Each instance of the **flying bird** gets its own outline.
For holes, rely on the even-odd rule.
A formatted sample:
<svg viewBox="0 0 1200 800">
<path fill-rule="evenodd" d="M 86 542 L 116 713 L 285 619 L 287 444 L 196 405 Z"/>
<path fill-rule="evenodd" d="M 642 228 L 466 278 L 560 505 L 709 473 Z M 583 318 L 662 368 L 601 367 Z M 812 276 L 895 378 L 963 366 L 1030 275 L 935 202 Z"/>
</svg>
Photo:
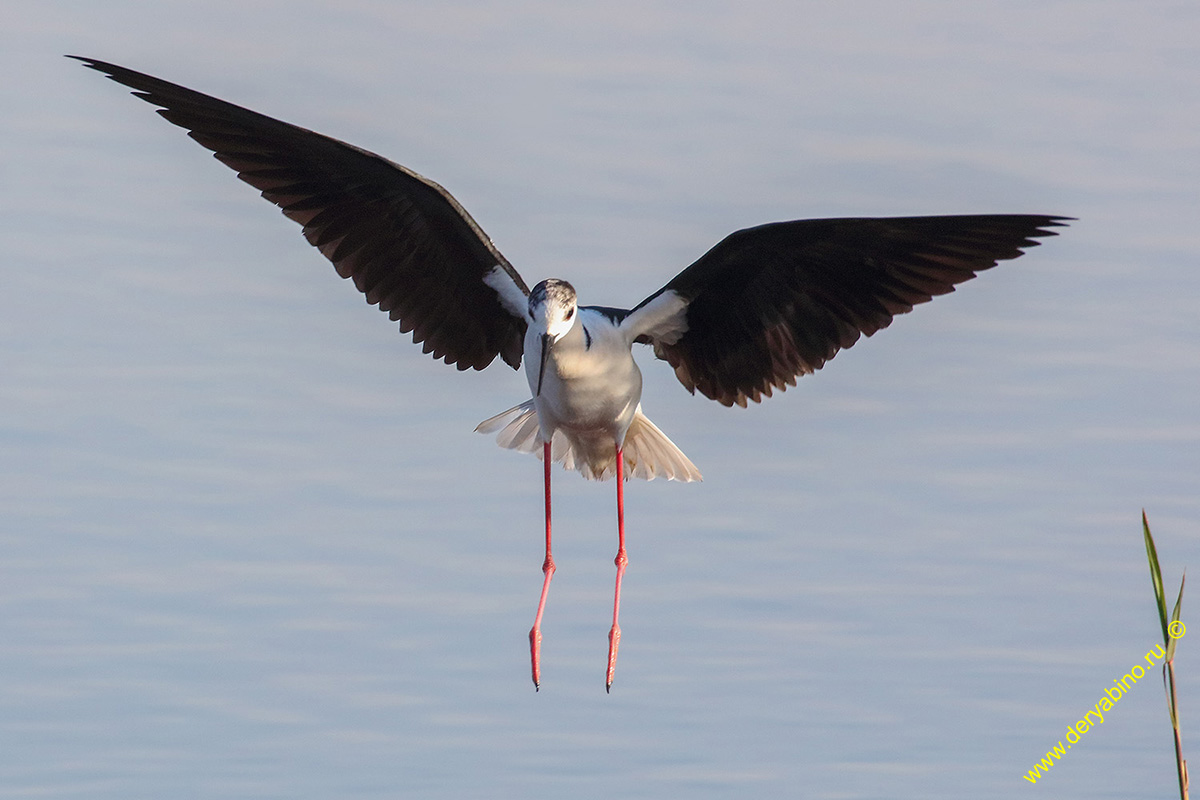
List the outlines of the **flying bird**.
<svg viewBox="0 0 1200 800">
<path fill-rule="evenodd" d="M 1006 260 L 1016 258 L 1071 218 L 1024 214 L 822 219 L 775 222 L 734 232 L 632 309 L 580 304 L 572 285 L 551 277 L 530 288 L 466 210 L 444 188 L 409 169 L 361 148 L 136 71 L 90 58 L 69 55 L 131 89 L 282 210 L 335 268 L 429 354 L 461 369 L 483 370 L 498 357 L 515 370 L 523 363 L 532 398 L 479 424 L 477 431 L 496 434 L 499 445 L 542 459 L 545 509 L 545 553 L 542 590 L 529 640 L 533 683 L 540 687 L 541 622 L 555 566 L 551 551 L 551 465 L 556 461 L 590 479 L 616 479 L 618 525 L 617 567 L 605 686 L 611 690 L 620 640 L 619 607 L 625 565 L 624 484 L 630 477 L 695 481 L 702 477 L 691 461 L 641 410 L 642 376 L 631 352 L 635 343 L 651 346 L 656 357 L 667 362 L 685 388 L 728 406 L 757 402 L 821 367 L 843 349 L 889 325 L 893 318 Z"/>
</svg>

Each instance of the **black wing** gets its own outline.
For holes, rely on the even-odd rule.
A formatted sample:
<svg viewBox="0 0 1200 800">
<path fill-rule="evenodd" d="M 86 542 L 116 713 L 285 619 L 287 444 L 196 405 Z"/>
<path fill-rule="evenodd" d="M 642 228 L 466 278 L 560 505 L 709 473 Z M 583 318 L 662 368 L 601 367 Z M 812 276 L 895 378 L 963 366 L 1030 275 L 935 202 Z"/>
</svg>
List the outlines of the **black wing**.
<svg viewBox="0 0 1200 800">
<path fill-rule="evenodd" d="M 847 218 L 774 223 L 734 232 L 635 309 L 629 318 L 655 317 L 656 309 L 675 310 L 684 319 L 656 320 L 660 335 L 649 334 L 658 356 L 671 364 L 683 385 L 727 406 L 756 401 L 820 368 L 841 349 L 852 346 L 862 334 L 871 335 L 900 315 L 1007 259 L 1016 258 L 1070 218 L 1039 215 L 985 215 L 896 218 Z"/>
<path fill-rule="evenodd" d="M 351 145 L 144 74 L 96 60 L 70 56 L 135 90 L 134 95 L 160 108 L 158 114 L 189 131 L 189 135 L 302 226 L 305 237 L 329 259 L 342 277 L 352 278 L 369 303 L 378 305 L 433 356 L 463 368 L 484 369 L 498 354 L 515 369 L 520 365 L 525 327 L 526 284 L 457 201 L 440 186 L 399 165 Z"/>
</svg>

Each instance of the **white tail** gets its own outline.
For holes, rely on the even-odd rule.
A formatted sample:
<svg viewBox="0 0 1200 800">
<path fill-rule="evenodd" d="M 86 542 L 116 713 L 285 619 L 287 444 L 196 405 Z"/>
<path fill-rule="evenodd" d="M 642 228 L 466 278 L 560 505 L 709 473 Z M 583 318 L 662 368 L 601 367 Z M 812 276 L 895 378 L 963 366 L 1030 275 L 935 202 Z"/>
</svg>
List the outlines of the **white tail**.
<svg viewBox="0 0 1200 800">
<path fill-rule="evenodd" d="M 677 446 L 643 414 L 639 403 L 627 434 L 623 448 L 625 479 L 636 477 L 650 480 L 659 477 L 687 482 L 702 480 L 700 472 Z M 584 478 L 606 480 L 615 476 L 616 458 L 612 439 L 606 436 L 573 435 L 561 429 L 554 433 L 551 448 L 552 461 L 561 462 L 566 469 L 578 470 Z M 537 414 L 533 401 L 529 400 L 480 423 L 475 430 L 485 434 L 497 433 L 496 439 L 499 446 L 542 457 L 543 451 Z"/>
</svg>

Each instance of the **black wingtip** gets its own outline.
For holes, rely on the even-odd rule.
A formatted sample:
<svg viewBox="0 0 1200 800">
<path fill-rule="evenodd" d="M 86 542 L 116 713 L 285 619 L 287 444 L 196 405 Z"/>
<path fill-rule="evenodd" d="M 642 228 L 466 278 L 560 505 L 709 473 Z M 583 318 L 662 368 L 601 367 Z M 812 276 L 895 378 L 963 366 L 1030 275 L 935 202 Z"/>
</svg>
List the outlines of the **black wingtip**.
<svg viewBox="0 0 1200 800">
<path fill-rule="evenodd" d="M 99 61 L 91 58 L 77 55 L 65 54 L 64 57 L 82 62 L 86 66 L 93 69 L 103 70 L 104 62 Z"/>
<path fill-rule="evenodd" d="M 99 72 L 109 79 L 120 82 L 117 75 L 122 72 L 136 75 L 139 74 L 114 64 L 93 58 L 76 55 L 66 54 L 64 57 L 81 62 L 86 67 Z"/>
<path fill-rule="evenodd" d="M 1044 221 L 1038 223 L 1038 228 L 1041 229 L 1059 227 L 1067 227 L 1071 223 L 1077 221 L 1077 218 L 1067 216 L 1049 215 L 1043 215 L 1041 219 Z M 1047 230 L 1043 230 L 1042 233 L 1048 236 L 1055 236 L 1059 234 L 1055 231 Z"/>
<path fill-rule="evenodd" d="M 1058 236 L 1059 232 L 1054 228 L 1066 227 L 1078 218 L 1055 215 L 1041 215 L 1033 217 L 1035 221 L 1035 230 L 1027 236 L 1025 243 L 1021 246 L 1027 248 L 1040 245 L 1039 239 Z"/>
</svg>

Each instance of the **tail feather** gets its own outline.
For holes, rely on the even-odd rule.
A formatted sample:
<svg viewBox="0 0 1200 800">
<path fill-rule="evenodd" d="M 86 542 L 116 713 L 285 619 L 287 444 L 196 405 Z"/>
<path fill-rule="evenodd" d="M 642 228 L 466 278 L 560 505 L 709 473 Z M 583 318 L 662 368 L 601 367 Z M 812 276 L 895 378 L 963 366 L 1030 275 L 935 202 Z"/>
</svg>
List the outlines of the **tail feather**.
<svg viewBox="0 0 1200 800">
<path fill-rule="evenodd" d="M 701 473 L 680 449 L 652 422 L 642 413 L 639 406 L 626 437 L 623 452 L 627 475 L 651 480 L 660 474 L 670 480 L 677 480 L 686 482 L 703 480 Z"/>
<path fill-rule="evenodd" d="M 534 403 L 530 400 L 513 407 L 477 424 L 475 431 L 486 435 L 497 432 L 497 443 L 502 447 L 525 453 L 535 453 L 541 456 L 538 420 Z"/>
<path fill-rule="evenodd" d="M 643 414 L 639 406 L 627 433 L 623 449 L 625 477 L 651 480 L 658 477 L 687 482 L 703 480 L 699 470 L 668 437 Z M 616 460 L 612 440 L 606 437 L 572 436 L 562 429 L 555 431 L 551 444 L 551 459 L 569 470 L 578 470 L 585 478 L 604 480 L 615 477 Z M 496 434 L 497 443 L 502 447 L 536 455 L 540 460 L 544 454 L 535 404 L 530 400 L 511 408 L 480 423 L 476 428 L 477 433 Z"/>
</svg>

